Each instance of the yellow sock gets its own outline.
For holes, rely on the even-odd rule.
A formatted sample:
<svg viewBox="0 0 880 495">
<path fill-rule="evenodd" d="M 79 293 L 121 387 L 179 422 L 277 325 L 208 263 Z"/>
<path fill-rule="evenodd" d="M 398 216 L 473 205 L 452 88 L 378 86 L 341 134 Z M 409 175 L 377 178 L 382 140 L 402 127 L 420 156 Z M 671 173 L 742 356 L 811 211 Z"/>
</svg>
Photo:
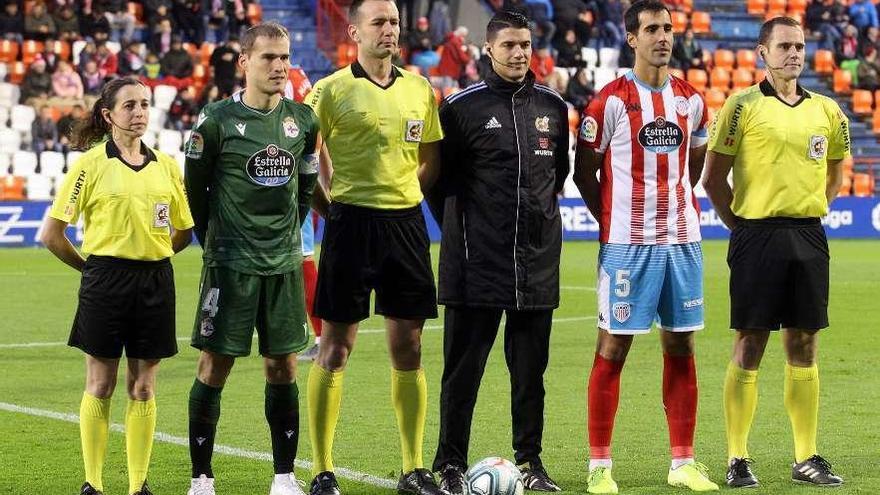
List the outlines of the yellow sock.
<svg viewBox="0 0 880 495">
<path fill-rule="evenodd" d="M 818 419 L 819 385 L 818 369 L 816 365 L 809 367 L 796 367 L 786 363 L 785 370 L 784 395 L 784 403 L 789 415 L 792 427 L 794 439 L 796 462 L 802 462 L 817 453 L 816 443 Z"/>
<path fill-rule="evenodd" d="M 397 419 L 400 435 L 403 472 L 407 473 L 416 468 L 424 467 L 422 457 L 422 447 L 427 404 L 427 388 L 424 371 L 420 368 L 416 370 L 403 371 L 392 369 L 392 379 L 391 396 Z"/>
<path fill-rule="evenodd" d="M 101 399 L 84 392 L 80 408 L 80 429 L 83 458 L 85 470 L 85 480 L 93 486 L 97 491 L 103 491 L 102 473 L 104 460 L 106 452 L 109 432 L 110 398 Z"/>
<path fill-rule="evenodd" d="M 129 493 L 133 493 L 141 489 L 146 477 L 150 461 L 157 416 L 155 398 L 144 401 L 129 399 L 126 410 L 125 423 L 126 446 L 129 480 Z"/>
<path fill-rule="evenodd" d="M 314 363 L 309 373 L 307 390 L 308 406 L 309 434 L 312 451 L 312 474 L 316 475 L 321 472 L 334 470 L 332 458 L 332 450 L 336 426 L 339 414 L 342 394 L 343 372 L 331 372 Z"/>
<path fill-rule="evenodd" d="M 724 385 L 723 406 L 725 415 L 728 450 L 728 458 L 748 458 L 747 442 L 750 428 L 752 424 L 758 399 L 757 382 L 757 370 L 746 370 L 731 362 L 728 366 Z"/>
</svg>

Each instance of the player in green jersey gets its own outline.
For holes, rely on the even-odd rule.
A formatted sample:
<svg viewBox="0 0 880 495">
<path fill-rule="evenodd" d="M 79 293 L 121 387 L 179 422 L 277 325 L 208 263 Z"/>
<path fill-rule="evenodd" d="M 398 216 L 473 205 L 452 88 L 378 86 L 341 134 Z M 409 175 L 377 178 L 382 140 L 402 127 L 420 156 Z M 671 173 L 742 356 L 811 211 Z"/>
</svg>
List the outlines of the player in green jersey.
<svg viewBox="0 0 880 495">
<path fill-rule="evenodd" d="M 195 232 L 204 250 L 204 263 L 192 345 L 201 350 L 196 377 L 189 397 L 189 435 L 193 477 L 189 495 L 213 495 L 212 451 L 220 409 L 220 394 L 236 357 L 249 355 L 254 326 L 259 336 L 259 353 L 264 357 L 266 381 L 265 411 L 271 434 L 275 475 L 269 495 L 296 495 L 303 494 L 292 472 L 298 443 L 299 419 L 295 353 L 303 350 L 308 342 L 301 262 L 300 228 L 317 182 L 317 153 L 321 146 L 318 121 L 312 109 L 281 96 L 288 74 L 290 38 L 284 26 L 270 22 L 250 28 L 242 39 L 239 62 L 246 76 L 246 89 L 203 108 L 186 147 L 186 187 L 195 223 Z"/>
</svg>

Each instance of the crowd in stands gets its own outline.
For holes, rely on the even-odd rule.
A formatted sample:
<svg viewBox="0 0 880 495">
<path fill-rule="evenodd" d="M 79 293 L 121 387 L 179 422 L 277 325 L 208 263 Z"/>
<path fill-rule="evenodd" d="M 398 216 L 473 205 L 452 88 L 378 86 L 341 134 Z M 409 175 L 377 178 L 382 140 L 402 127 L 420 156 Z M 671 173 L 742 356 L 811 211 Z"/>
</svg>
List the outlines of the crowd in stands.
<svg viewBox="0 0 880 495">
<path fill-rule="evenodd" d="M 854 0 L 847 2 L 840 0 L 812 0 L 805 10 L 804 20 L 805 28 L 818 38 L 820 49 L 832 51 L 834 55 L 834 62 L 841 68 L 850 72 L 852 76 L 852 86 L 873 91 L 880 88 L 880 61 L 877 54 L 880 49 L 880 24 L 877 7 L 871 0 Z"/>
</svg>

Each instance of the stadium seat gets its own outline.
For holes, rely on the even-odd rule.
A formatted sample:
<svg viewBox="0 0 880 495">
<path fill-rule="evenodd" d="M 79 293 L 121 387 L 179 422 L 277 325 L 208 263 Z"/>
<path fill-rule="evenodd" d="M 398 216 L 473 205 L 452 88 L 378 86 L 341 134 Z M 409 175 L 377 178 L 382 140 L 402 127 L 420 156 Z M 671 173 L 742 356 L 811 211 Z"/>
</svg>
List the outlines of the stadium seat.
<svg viewBox="0 0 880 495">
<path fill-rule="evenodd" d="M 83 40 L 75 40 L 72 45 L 72 56 L 74 65 L 79 64 L 79 55 L 83 49 L 87 44 L 87 42 Z"/>
<path fill-rule="evenodd" d="M 149 129 L 149 126 L 148 129 L 145 133 L 141 138 L 142 142 L 147 146 L 151 148 L 156 148 L 157 137 L 156 132 Z"/>
<path fill-rule="evenodd" d="M 0 43 L 0 62 L 8 63 L 12 63 L 16 61 L 18 56 L 19 50 L 19 46 L 18 42 L 11 40 L 2 40 Z"/>
<path fill-rule="evenodd" d="M 183 143 L 181 132 L 175 130 L 163 129 L 158 132 L 157 146 L 159 150 L 168 154 L 172 154 L 180 151 Z"/>
<path fill-rule="evenodd" d="M 5 81 L 6 77 L 10 70 L 9 65 L 12 65 L 2 62 L 0 62 L 0 81 Z"/>
<path fill-rule="evenodd" d="M 832 50 L 818 49 L 814 55 L 814 70 L 820 74 L 832 74 L 835 68 L 834 57 Z"/>
<path fill-rule="evenodd" d="M 598 66 L 599 59 L 597 49 L 590 47 L 582 47 L 582 57 L 586 64 L 587 68 L 594 68 Z"/>
<path fill-rule="evenodd" d="M 49 52 L 55 53 L 61 60 L 70 61 L 71 53 L 71 47 L 69 42 L 60 40 L 55 40 L 51 42 L 47 42 L 46 51 Z"/>
<path fill-rule="evenodd" d="M 712 110 L 717 111 L 722 107 L 725 101 L 726 97 L 724 92 L 717 89 L 709 89 L 705 91 L 705 100 L 708 108 Z"/>
<path fill-rule="evenodd" d="M 852 77 L 850 72 L 838 69 L 833 71 L 833 92 L 840 94 L 848 94 L 851 89 L 851 85 Z"/>
<path fill-rule="evenodd" d="M 36 174 L 36 170 L 38 163 L 36 154 L 31 151 L 26 151 L 20 150 L 14 152 L 12 156 L 12 174 L 20 176 L 28 177 Z"/>
<path fill-rule="evenodd" d="M 594 87 L 597 92 L 601 90 L 605 86 L 616 78 L 616 73 L 614 69 L 607 68 L 603 67 L 595 68 L 593 79 Z"/>
<path fill-rule="evenodd" d="M 190 57 L 194 65 L 200 63 L 200 50 L 198 46 L 192 43 L 185 42 L 187 43 L 182 43 L 182 47 L 186 50 Z"/>
<path fill-rule="evenodd" d="M 120 42 L 109 40 L 111 41 L 106 41 L 105 44 L 109 50 L 113 53 L 118 55 L 121 50 L 121 44 Z"/>
<path fill-rule="evenodd" d="M 710 87 L 716 89 L 726 92 L 730 89 L 731 73 L 725 69 L 715 67 L 710 74 Z"/>
<path fill-rule="evenodd" d="M 259 3 L 253 2 L 248 4 L 247 9 L 247 15 L 252 25 L 259 24 L 262 20 L 263 17 L 262 12 L 262 7 Z"/>
<path fill-rule="evenodd" d="M 851 195 L 852 187 L 852 179 L 850 176 L 844 175 L 842 179 L 841 185 L 838 193 L 838 197 L 843 197 Z"/>
<path fill-rule="evenodd" d="M 713 62 L 714 60 L 714 67 L 724 69 L 729 71 L 733 71 L 735 60 L 735 56 L 733 51 L 725 49 L 717 49 L 714 53 Z"/>
<path fill-rule="evenodd" d="M 433 87 L 433 91 L 435 96 L 435 101 L 437 102 L 438 106 L 442 100 L 442 93 L 439 88 Z"/>
<path fill-rule="evenodd" d="M 680 4 L 679 7 L 686 13 L 690 14 L 693 10 L 693 1 L 695 0 L 680 0 Z"/>
<path fill-rule="evenodd" d="M 19 132 L 13 129 L 4 127 L 0 127 L 0 148 L 3 152 L 12 153 L 12 152 L 20 149 L 22 140 Z"/>
<path fill-rule="evenodd" d="M 19 85 L 23 82 L 26 71 L 25 63 L 18 61 L 12 64 L 12 69 L 8 75 L 8 82 L 15 85 Z"/>
<path fill-rule="evenodd" d="M 44 49 L 44 43 L 33 40 L 25 40 L 22 44 L 22 61 L 27 67 L 31 64 L 38 53 L 42 53 Z"/>
<path fill-rule="evenodd" d="M 357 57 L 357 45 L 350 43 L 340 43 L 337 47 L 337 59 L 336 63 L 337 67 L 342 67 L 350 65 Z"/>
<path fill-rule="evenodd" d="M 10 154 L 4 152 L 0 152 L 0 178 L 7 176 L 10 172 L 11 159 Z"/>
<path fill-rule="evenodd" d="M 855 114 L 860 115 L 867 115 L 872 113 L 872 108 L 874 99 L 870 90 L 856 89 L 852 93 L 852 109 Z"/>
<path fill-rule="evenodd" d="M 8 107 L 0 105 L 0 128 L 7 127 L 8 123 L 10 110 Z"/>
<path fill-rule="evenodd" d="M 20 89 L 16 85 L 9 83 L 0 83 L 0 106 L 10 108 L 19 103 L 20 95 Z"/>
<path fill-rule="evenodd" d="M 741 49 L 736 51 L 736 67 L 753 70 L 756 68 L 756 55 L 754 50 L 748 49 Z"/>
<path fill-rule="evenodd" d="M 141 2 L 135 2 L 129 1 L 127 4 L 128 13 L 134 16 L 137 25 L 142 26 L 144 25 L 146 20 L 144 13 L 144 8 Z"/>
<path fill-rule="evenodd" d="M 766 75 L 766 70 L 764 69 L 755 69 L 753 73 L 755 83 L 759 83 L 765 79 Z"/>
<path fill-rule="evenodd" d="M 65 158 L 62 153 L 54 151 L 43 151 L 39 156 L 40 170 L 40 174 L 50 177 L 57 178 L 63 176 L 65 163 Z"/>
<path fill-rule="evenodd" d="M 29 134 L 31 130 L 31 126 L 36 117 L 35 109 L 31 106 L 18 104 L 13 106 L 10 113 L 11 127 L 20 132 Z"/>
<path fill-rule="evenodd" d="M 696 89 L 701 92 L 705 91 L 707 87 L 708 79 L 707 75 L 705 71 L 701 69 L 689 69 L 687 72 L 687 81 Z"/>
<path fill-rule="evenodd" d="M 153 91 L 153 106 L 160 109 L 167 111 L 169 110 L 177 94 L 177 89 L 173 86 L 161 84 L 156 86 Z"/>
<path fill-rule="evenodd" d="M 568 110 L 568 121 L 569 131 L 573 133 L 577 133 L 580 123 L 580 114 L 579 110 L 569 105 Z"/>
<path fill-rule="evenodd" d="M 873 196 L 873 191 L 874 187 L 872 175 L 865 173 L 855 173 L 853 176 L 853 196 L 858 197 L 866 197 Z"/>
<path fill-rule="evenodd" d="M 52 200 L 52 193 L 53 179 L 50 177 L 42 175 L 33 175 L 26 177 L 26 195 L 28 200 Z"/>
<path fill-rule="evenodd" d="M 766 10 L 766 0 L 747 0 L 746 8 L 748 13 L 752 15 L 763 15 Z"/>
<path fill-rule="evenodd" d="M 208 42 L 207 41 L 202 43 L 199 51 L 200 55 L 200 63 L 204 65 L 209 65 L 211 56 L 216 46 L 214 43 Z"/>
<path fill-rule="evenodd" d="M 25 178 L 12 175 L 8 175 L 0 180 L 0 200 L 14 201 L 15 200 L 24 200 L 25 198 L 24 192 Z"/>
<path fill-rule="evenodd" d="M 691 25 L 695 34 L 705 34 L 711 32 L 711 17 L 709 13 L 702 11 L 694 11 L 691 16 Z"/>
<path fill-rule="evenodd" d="M 184 152 L 179 152 L 172 155 L 175 160 L 178 164 L 180 169 L 181 177 L 183 177 L 185 173 L 185 162 L 186 158 Z"/>
<path fill-rule="evenodd" d="M 766 14 L 775 17 L 785 14 L 786 10 L 786 0 L 768 0 Z"/>
<path fill-rule="evenodd" d="M 673 28 L 673 33 L 678 34 L 684 33 L 687 27 L 688 23 L 688 16 L 686 13 L 679 11 L 673 11 L 671 13 Z"/>
<path fill-rule="evenodd" d="M 805 13 L 807 5 L 807 0 L 787 0 L 786 12 L 790 15 L 794 15 L 803 16 Z"/>
<path fill-rule="evenodd" d="M 148 129 L 157 132 L 163 129 L 167 120 L 167 112 L 164 110 L 155 107 L 151 107 L 149 116 Z"/>
<path fill-rule="evenodd" d="M 735 70 L 734 70 L 732 78 L 732 90 L 737 91 L 747 88 L 753 84 L 753 73 L 750 69 L 740 68 Z"/>
<path fill-rule="evenodd" d="M 618 62 L 620 52 L 619 49 L 606 47 L 604 47 L 599 49 L 598 53 L 599 59 L 599 66 L 605 68 L 615 69 L 619 67 Z"/>
<path fill-rule="evenodd" d="M 874 134 L 880 135 L 880 108 L 874 111 L 872 118 L 872 130 Z"/>
<path fill-rule="evenodd" d="M 72 164 L 83 154 L 83 152 L 77 151 L 70 151 L 67 154 L 66 159 L 66 163 L 68 170 Z"/>
</svg>

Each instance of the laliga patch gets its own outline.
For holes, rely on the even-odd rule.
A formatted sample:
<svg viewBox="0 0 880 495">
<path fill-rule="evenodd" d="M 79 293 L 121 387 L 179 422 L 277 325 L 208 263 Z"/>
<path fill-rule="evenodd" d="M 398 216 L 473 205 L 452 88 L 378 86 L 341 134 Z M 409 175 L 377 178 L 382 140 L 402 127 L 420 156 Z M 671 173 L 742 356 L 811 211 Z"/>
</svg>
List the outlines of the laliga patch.
<svg viewBox="0 0 880 495">
<path fill-rule="evenodd" d="M 405 142 L 421 142 L 424 126 L 424 120 L 407 120 L 406 125 Z"/>
<path fill-rule="evenodd" d="M 675 96 L 675 108 L 677 114 L 683 117 L 687 117 L 690 111 L 690 105 L 689 100 L 682 96 Z"/>
<path fill-rule="evenodd" d="M 64 212 L 65 216 L 71 216 L 75 213 L 75 209 L 74 205 L 68 204 L 65 208 Z"/>
<path fill-rule="evenodd" d="M 154 206 L 154 210 L 153 227 L 158 228 L 167 228 L 169 224 L 169 215 L 170 211 L 169 204 L 163 203 L 156 203 Z"/>
<path fill-rule="evenodd" d="M 197 160 L 201 158 L 204 148 L 204 138 L 199 132 L 193 131 L 191 134 L 190 138 L 185 147 L 185 156 Z"/>
<path fill-rule="evenodd" d="M 810 137 L 809 150 L 809 158 L 816 160 L 820 159 L 824 157 L 827 150 L 827 140 L 826 136 L 818 135 L 814 135 Z"/>
<path fill-rule="evenodd" d="M 631 307 L 630 303 L 622 302 L 618 302 L 613 305 L 612 310 L 613 315 L 616 320 L 621 323 L 626 322 L 630 318 L 631 314 Z"/>
<path fill-rule="evenodd" d="M 291 117 L 288 117 L 283 120 L 282 124 L 282 128 L 285 136 L 292 138 L 296 138 L 299 134 L 299 128 L 297 125 L 295 120 Z"/>
<path fill-rule="evenodd" d="M 550 129 L 549 128 L 549 118 L 547 115 L 542 117 L 537 117 L 535 120 L 535 125 L 536 129 L 540 132 L 549 133 Z"/>
<path fill-rule="evenodd" d="M 597 135 L 598 125 L 596 120 L 592 116 L 588 116 L 584 118 L 581 124 L 579 134 L 580 139 L 589 142 L 595 142 Z"/>
</svg>

